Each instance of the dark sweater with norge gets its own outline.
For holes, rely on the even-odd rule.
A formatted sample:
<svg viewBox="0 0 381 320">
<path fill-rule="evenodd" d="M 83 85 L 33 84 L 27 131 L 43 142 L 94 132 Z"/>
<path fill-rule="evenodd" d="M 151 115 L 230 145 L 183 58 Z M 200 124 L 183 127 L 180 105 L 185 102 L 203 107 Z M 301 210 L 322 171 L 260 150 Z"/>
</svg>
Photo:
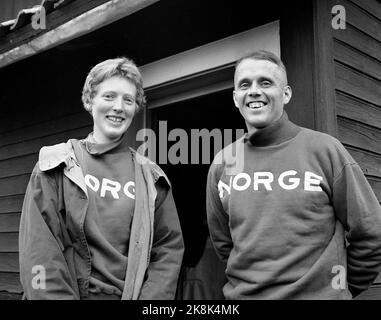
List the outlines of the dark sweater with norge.
<svg viewBox="0 0 381 320">
<path fill-rule="evenodd" d="M 326 134 L 299 127 L 289 121 L 285 112 L 280 120 L 271 126 L 241 138 L 217 155 L 209 171 L 207 189 L 207 216 L 212 241 L 218 254 L 227 264 L 226 273 L 228 281 L 223 289 L 226 299 L 348 299 L 369 287 L 381 270 L 381 207 L 361 169 L 338 140 Z M 233 148 L 238 154 L 232 153 Z"/>
</svg>

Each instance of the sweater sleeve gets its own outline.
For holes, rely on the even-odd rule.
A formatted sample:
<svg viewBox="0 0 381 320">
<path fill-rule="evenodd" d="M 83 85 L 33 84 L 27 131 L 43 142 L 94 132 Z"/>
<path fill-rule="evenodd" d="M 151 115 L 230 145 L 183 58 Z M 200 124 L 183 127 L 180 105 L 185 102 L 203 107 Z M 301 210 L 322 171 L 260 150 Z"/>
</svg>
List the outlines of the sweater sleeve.
<svg viewBox="0 0 381 320">
<path fill-rule="evenodd" d="M 344 226 L 347 232 L 347 240 L 349 244 L 347 248 L 347 260 L 348 268 L 347 272 L 348 286 L 354 297 L 368 288 L 373 282 L 381 270 L 381 207 L 372 189 L 358 164 L 354 163 L 350 163 L 345 165 L 334 181 L 333 188 L 333 203 L 335 212 L 338 218 Z"/>
<path fill-rule="evenodd" d="M 59 235 L 61 227 L 58 215 L 58 203 L 57 186 L 53 178 L 48 173 L 42 172 L 36 166 L 32 174 L 27 188 L 22 210 L 19 231 L 19 248 L 20 278 L 24 291 L 24 296 L 29 300 L 43 299 L 52 300 L 60 299 L 69 300 L 74 300 L 79 299 L 79 292 L 76 280 L 72 277 L 63 253 L 63 242 Z"/>
<path fill-rule="evenodd" d="M 212 164 L 209 170 L 208 174 L 206 192 L 206 198 L 207 220 L 211 239 L 217 254 L 222 261 L 226 264 L 233 246 L 229 225 L 229 217 L 222 205 L 218 191 L 218 181 L 219 177 L 218 172 L 219 167 L 215 164 Z"/>
<path fill-rule="evenodd" d="M 156 187 L 158 193 L 155 203 L 155 208 L 154 235 L 152 248 L 150 256 L 150 262 L 147 271 L 145 280 L 143 284 L 139 299 L 144 300 L 172 300 L 175 298 L 177 283 L 182 261 L 184 250 L 184 246 L 181 229 L 176 208 L 171 189 L 163 187 L 158 179 Z"/>
</svg>

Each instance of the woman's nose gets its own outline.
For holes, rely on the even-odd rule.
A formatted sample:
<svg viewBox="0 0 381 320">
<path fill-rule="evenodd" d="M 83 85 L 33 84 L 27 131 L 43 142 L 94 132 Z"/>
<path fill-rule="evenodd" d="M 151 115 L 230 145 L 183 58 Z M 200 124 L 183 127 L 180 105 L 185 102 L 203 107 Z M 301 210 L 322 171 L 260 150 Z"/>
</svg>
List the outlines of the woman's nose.
<svg viewBox="0 0 381 320">
<path fill-rule="evenodd" d="M 115 100 L 113 104 L 113 110 L 118 110 L 118 111 L 123 109 L 123 103 L 124 103 L 123 99 L 120 98 L 119 100 L 119 98 Z"/>
</svg>

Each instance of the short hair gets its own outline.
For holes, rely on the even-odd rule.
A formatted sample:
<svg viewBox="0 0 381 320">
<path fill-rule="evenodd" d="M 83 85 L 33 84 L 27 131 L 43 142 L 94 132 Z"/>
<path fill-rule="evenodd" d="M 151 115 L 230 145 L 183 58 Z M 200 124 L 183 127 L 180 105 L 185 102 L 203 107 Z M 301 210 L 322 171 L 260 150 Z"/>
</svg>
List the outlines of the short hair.
<svg viewBox="0 0 381 320">
<path fill-rule="evenodd" d="M 263 50 L 259 50 L 246 55 L 241 58 L 236 62 L 235 67 L 235 72 L 242 61 L 249 59 L 256 60 L 266 60 L 271 62 L 275 64 L 283 70 L 285 74 L 286 80 L 286 84 L 287 82 L 287 71 L 285 66 L 281 59 L 275 54 L 269 51 Z"/>
<path fill-rule="evenodd" d="M 140 72 L 133 60 L 123 57 L 113 59 L 109 59 L 99 63 L 91 69 L 86 79 L 82 92 L 82 100 L 84 108 L 91 113 L 91 109 L 90 105 L 97 92 L 99 85 L 104 81 L 114 76 L 119 76 L 131 82 L 135 85 L 137 93 L 136 95 L 137 111 L 138 111 L 144 108 L 146 103 L 146 98 L 144 93 L 142 77 Z"/>
</svg>

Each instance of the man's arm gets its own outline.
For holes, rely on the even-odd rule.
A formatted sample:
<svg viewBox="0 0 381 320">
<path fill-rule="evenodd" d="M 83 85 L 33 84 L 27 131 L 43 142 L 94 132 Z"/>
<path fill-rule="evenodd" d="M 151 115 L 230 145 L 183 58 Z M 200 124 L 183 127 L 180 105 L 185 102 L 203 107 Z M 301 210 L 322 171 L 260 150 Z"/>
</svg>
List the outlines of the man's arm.
<svg viewBox="0 0 381 320">
<path fill-rule="evenodd" d="M 333 203 L 336 215 L 344 226 L 347 232 L 347 239 L 349 243 L 347 250 L 347 260 L 348 266 L 347 275 L 349 288 L 353 295 L 355 296 L 368 288 L 373 282 L 381 270 L 381 207 L 372 189 L 358 164 L 354 163 L 348 163 L 344 167 L 335 179 L 333 187 Z"/>
<path fill-rule="evenodd" d="M 78 287 L 75 279 L 71 276 L 63 253 L 64 247 L 59 235 L 61 228 L 60 221 L 58 214 L 57 186 L 53 178 L 46 173 L 40 171 L 36 166 L 32 174 L 27 188 L 22 210 L 19 232 L 19 246 L 20 278 L 26 298 L 30 300 L 45 299 L 51 300 L 62 299 L 79 299 Z"/>
<path fill-rule="evenodd" d="M 174 201 L 171 190 L 161 185 L 160 180 L 156 183 L 156 187 L 158 194 L 155 205 L 154 236 L 149 265 L 147 271 L 147 278 L 143 284 L 139 299 L 144 300 L 172 300 L 175 298 L 177 283 L 182 261 L 184 250 L 184 246 L 181 229 Z"/>
<path fill-rule="evenodd" d="M 206 193 L 206 200 L 207 218 L 210 236 L 214 247 L 219 258 L 226 264 L 230 254 L 233 245 L 230 233 L 229 224 L 229 217 L 223 208 L 219 195 L 218 188 L 219 172 L 222 169 L 215 164 L 212 164 L 208 173 Z"/>
</svg>

